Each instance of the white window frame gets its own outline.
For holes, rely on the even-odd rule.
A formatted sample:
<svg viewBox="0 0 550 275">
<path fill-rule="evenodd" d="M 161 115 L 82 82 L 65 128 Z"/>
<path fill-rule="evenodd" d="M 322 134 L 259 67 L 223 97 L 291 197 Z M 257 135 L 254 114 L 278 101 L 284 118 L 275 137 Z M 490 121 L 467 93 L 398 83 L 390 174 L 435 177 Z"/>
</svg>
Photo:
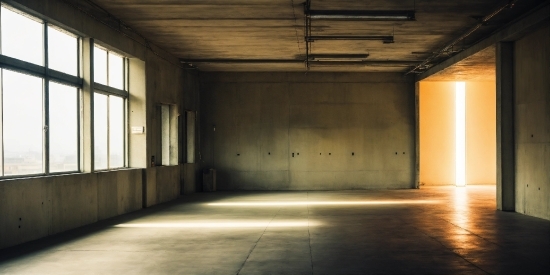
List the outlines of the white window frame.
<svg viewBox="0 0 550 275">
<path fill-rule="evenodd" d="M 43 125 L 46 132 L 42 139 L 43 152 L 42 173 L 32 174 L 10 175 L 4 176 L 4 151 L 1 147 L 1 170 L 0 178 L 15 178 L 30 177 L 40 175 L 51 175 L 73 173 L 82 171 L 81 160 L 81 144 L 82 146 L 81 134 L 82 112 L 81 114 L 83 80 L 81 76 L 81 69 L 82 37 L 69 31 L 62 27 L 51 23 L 47 20 L 14 7 L 3 2 L 0 2 L 2 7 L 23 15 L 43 24 L 43 35 L 42 48 L 44 52 L 44 59 L 43 66 L 21 60 L 8 56 L 2 54 L 0 48 L 0 69 L 12 71 L 41 78 L 43 81 L 42 96 L 43 116 L 42 114 Z M 49 126 L 49 82 L 53 82 L 77 88 L 77 137 L 77 170 L 75 170 L 50 173 L 50 135 L 48 130 Z M 77 38 L 77 75 L 75 76 L 54 70 L 48 67 L 48 27 L 50 26 L 60 30 Z M 3 133 L 0 128 L 0 143 L 3 148 Z M 2 95 L 1 91 L 2 87 L 0 84 L 0 96 Z M 0 111 L 0 119 L 2 119 L 2 115 Z"/>
<path fill-rule="evenodd" d="M 107 85 L 95 82 L 94 81 L 92 97 L 93 99 L 93 94 L 97 93 L 109 96 L 116 96 L 122 98 L 124 102 L 123 115 L 124 122 L 123 131 L 124 152 L 123 153 L 123 167 L 111 167 L 110 162 L 110 155 L 109 128 L 110 130 L 109 119 L 110 114 L 107 110 L 107 168 L 105 169 L 95 169 L 95 161 L 96 153 L 94 148 L 93 164 L 94 162 L 94 171 L 104 171 L 122 169 L 128 168 L 128 100 L 129 94 L 128 90 L 129 82 L 129 59 L 126 55 L 94 42 L 92 45 L 94 53 L 95 47 L 107 51 L 106 74 L 107 72 Z M 109 53 L 115 53 L 123 58 L 123 89 L 119 89 L 109 86 Z M 95 61 L 93 53 L 91 59 L 91 72 L 94 73 L 95 69 Z M 109 105 L 106 106 L 109 111 Z M 95 120 L 95 113 L 94 115 L 94 122 Z M 95 146 L 95 144 L 91 146 Z M 95 130 L 94 135 L 95 137 Z"/>
</svg>

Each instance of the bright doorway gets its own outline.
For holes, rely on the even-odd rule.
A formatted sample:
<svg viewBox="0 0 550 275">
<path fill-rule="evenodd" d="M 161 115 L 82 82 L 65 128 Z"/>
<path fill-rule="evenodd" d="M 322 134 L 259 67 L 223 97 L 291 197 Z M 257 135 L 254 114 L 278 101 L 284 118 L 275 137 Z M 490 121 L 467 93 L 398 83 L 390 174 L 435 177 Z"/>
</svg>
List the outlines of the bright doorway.
<svg viewBox="0 0 550 275">
<path fill-rule="evenodd" d="M 463 114 L 460 114 L 460 97 L 456 89 L 462 85 L 454 81 L 420 81 L 419 86 L 419 145 L 420 171 L 419 180 L 421 186 L 440 185 L 448 185 L 455 186 L 496 184 L 496 87 L 495 81 L 464 82 Z M 465 130 L 464 133 L 457 132 L 457 128 Z M 464 118 L 463 122 L 460 121 L 460 117 Z"/>
</svg>

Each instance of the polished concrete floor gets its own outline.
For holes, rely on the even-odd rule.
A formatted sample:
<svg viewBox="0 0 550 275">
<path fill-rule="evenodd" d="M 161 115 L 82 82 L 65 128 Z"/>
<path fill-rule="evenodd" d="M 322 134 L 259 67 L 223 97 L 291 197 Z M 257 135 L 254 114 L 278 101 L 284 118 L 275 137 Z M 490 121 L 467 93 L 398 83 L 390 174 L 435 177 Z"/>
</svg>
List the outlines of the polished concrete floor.
<svg viewBox="0 0 550 275">
<path fill-rule="evenodd" d="M 444 187 L 433 187 L 416 190 L 392 190 L 317 192 L 229 192 L 203 193 L 184 197 L 180 200 L 102 222 L 57 236 L 2 251 L 0 258 L 0 274 L 550 274 L 550 221 L 512 213 L 495 211 L 495 186 L 471 186 L 466 188 Z"/>
</svg>

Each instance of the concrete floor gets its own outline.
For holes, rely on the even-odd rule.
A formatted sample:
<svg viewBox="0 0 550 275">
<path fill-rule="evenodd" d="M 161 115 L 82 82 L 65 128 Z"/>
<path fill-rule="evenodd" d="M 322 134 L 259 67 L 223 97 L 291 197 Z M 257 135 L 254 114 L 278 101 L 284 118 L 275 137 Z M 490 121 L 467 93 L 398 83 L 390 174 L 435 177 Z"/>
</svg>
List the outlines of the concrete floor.
<svg viewBox="0 0 550 275">
<path fill-rule="evenodd" d="M 471 186 L 466 188 L 444 187 L 431 187 L 418 190 L 396 190 L 317 192 L 221 192 L 188 196 L 176 201 L 99 223 L 54 237 L 13 248 L 0 251 L 0 274 L 381 274 L 529 274 L 550 274 L 550 221 L 512 213 L 495 211 L 495 186 Z"/>
</svg>

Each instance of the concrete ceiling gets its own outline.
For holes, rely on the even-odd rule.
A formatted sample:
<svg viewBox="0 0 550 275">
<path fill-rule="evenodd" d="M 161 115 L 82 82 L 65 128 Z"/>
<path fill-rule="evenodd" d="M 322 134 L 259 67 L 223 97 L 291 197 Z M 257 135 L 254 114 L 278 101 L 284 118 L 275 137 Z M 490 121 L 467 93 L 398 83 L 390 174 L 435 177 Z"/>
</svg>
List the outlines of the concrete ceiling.
<svg viewBox="0 0 550 275">
<path fill-rule="evenodd" d="M 496 69 L 495 64 L 496 58 L 495 54 L 496 48 L 495 46 L 491 46 L 453 65 L 430 76 L 425 80 L 432 81 L 496 81 Z"/>
<path fill-rule="evenodd" d="M 184 61 L 188 61 L 203 71 L 305 71 L 306 43 L 304 39 L 305 22 L 303 0 L 127 0 L 93 0 L 96 4 L 157 45 Z M 321 66 L 310 66 L 311 71 L 401 72 L 405 73 L 459 37 L 479 22 L 474 17 L 484 17 L 510 1 L 484 0 L 456 0 L 452 1 L 430 0 L 311 0 L 311 9 L 320 10 L 416 10 L 416 21 L 345 21 L 311 20 L 312 35 L 394 35 L 395 43 L 385 44 L 380 41 L 316 41 L 311 43 L 311 54 L 369 54 L 368 63 Z M 436 64 L 473 44 L 544 1 L 537 0 L 519 0 L 510 8 L 505 9 L 476 31 L 430 62 L 421 71 Z M 469 61 L 480 67 L 488 67 L 488 54 L 481 54 L 479 60 L 473 59 Z M 287 60 L 283 63 L 278 61 L 268 62 L 264 60 Z"/>
</svg>

